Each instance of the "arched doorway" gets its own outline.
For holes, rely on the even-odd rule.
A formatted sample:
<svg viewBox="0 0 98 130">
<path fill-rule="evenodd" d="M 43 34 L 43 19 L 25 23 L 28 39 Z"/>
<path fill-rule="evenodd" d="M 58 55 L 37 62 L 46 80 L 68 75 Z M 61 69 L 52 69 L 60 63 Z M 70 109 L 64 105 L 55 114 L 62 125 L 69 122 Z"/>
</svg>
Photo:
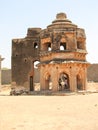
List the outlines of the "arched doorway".
<svg viewBox="0 0 98 130">
<path fill-rule="evenodd" d="M 59 82 L 58 80 L 59 84 L 59 89 L 60 91 L 65 90 L 69 90 L 70 89 L 69 82 L 69 78 L 68 74 L 64 73 L 61 73 L 59 77 Z"/>
<path fill-rule="evenodd" d="M 46 90 L 52 90 L 52 82 L 50 74 L 47 73 L 45 76 L 45 86 Z"/>
<path fill-rule="evenodd" d="M 77 78 L 77 88 L 78 90 L 82 90 L 82 80 L 80 75 L 77 75 L 76 80 Z"/>
<path fill-rule="evenodd" d="M 39 66 L 37 66 L 40 62 L 36 60 L 34 61 L 32 61 L 32 65 L 30 74 L 29 79 L 29 85 L 30 91 L 34 91 L 38 89 L 36 88 L 41 89 L 37 87 L 37 83 L 38 84 L 40 79 L 38 67 Z"/>
<path fill-rule="evenodd" d="M 36 60 L 33 62 L 34 67 L 33 76 L 34 90 L 35 91 L 39 91 L 40 90 L 40 86 L 38 84 L 40 81 L 40 77 L 39 73 L 40 71 L 38 67 L 38 64 L 40 64 L 40 61 Z"/>
</svg>

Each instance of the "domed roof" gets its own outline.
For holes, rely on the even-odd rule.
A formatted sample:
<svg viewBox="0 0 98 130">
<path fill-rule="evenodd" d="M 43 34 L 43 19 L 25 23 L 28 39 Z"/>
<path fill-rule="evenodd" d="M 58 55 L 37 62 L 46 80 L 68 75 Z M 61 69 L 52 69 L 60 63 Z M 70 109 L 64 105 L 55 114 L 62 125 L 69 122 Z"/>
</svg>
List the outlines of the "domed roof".
<svg viewBox="0 0 98 130">
<path fill-rule="evenodd" d="M 58 13 L 56 16 L 56 20 L 55 20 L 51 23 L 63 22 L 67 22 L 71 23 L 71 21 L 67 19 L 67 15 L 64 13 Z"/>
<path fill-rule="evenodd" d="M 52 22 L 52 24 L 47 27 L 50 28 L 61 28 L 68 27 L 72 27 L 76 28 L 78 26 L 74 24 L 68 19 L 67 20 L 67 15 L 64 13 L 59 13 L 56 15 L 56 19 Z"/>
</svg>

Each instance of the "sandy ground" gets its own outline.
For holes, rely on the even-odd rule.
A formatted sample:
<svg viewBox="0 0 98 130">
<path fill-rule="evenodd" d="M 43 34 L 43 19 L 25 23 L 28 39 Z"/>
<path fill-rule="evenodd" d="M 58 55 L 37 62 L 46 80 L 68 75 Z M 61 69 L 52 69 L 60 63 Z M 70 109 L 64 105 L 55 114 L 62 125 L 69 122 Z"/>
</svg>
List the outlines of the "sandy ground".
<svg viewBox="0 0 98 130">
<path fill-rule="evenodd" d="M 77 95 L 78 94 L 67 96 L 0 96 L 0 130 L 98 130 L 98 93 L 91 93 L 93 94 Z M 6 86 L 2 86 L 0 91 L 0 95 L 9 95 L 10 90 L 10 85 Z M 93 83 L 89 83 L 88 86 L 88 90 L 96 92 L 96 89 L 98 92 L 98 82 L 97 84 Z"/>
<path fill-rule="evenodd" d="M 98 93 L 93 93 L 95 94 L 78 95 L 64 96 L 0 96 L 0 130 L 98 130 Z"/>
</svg>

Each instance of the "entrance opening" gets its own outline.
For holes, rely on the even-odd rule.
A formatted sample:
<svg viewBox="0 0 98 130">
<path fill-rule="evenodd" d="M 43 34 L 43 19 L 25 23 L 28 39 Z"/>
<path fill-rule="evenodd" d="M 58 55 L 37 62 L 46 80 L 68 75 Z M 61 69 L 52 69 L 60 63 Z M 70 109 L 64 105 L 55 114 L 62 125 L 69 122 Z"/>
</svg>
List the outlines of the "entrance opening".
<svg viewBox="0 0 98 130">
<path fill-rule="evenodd" d="M 69 84 L 69 78 L 67 74 L 63 73 L 61 75 L 60 73 L 59 82 L 59 89 L 60 91 L 65 90 L 69 90 L 70 89 Z"/>
<path fill-rule="evenodd" d="M 30 91 L 34 91 L 33 82 L 33 76 L 30 76 Z"/>
<path fill-rule="evenodd" d="M 80 76 L 81 75 L 77 75 L 77 88 L 78 90 L 82 90 L 82 80 Z"/>
</svg>

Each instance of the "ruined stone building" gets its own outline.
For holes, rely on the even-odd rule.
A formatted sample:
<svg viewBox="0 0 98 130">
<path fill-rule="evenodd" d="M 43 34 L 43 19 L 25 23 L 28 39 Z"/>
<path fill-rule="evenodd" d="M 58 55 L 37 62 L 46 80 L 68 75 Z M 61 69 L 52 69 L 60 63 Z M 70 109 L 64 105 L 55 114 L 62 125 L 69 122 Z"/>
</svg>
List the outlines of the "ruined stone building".
<svg viewBox="0 0 98 130">
<path fill-rule="evenodd" d="M 40 90 L 47 90 L 56 91 L 63 90 L 67 91 L 67 90 L 71 91 L 84 90 L 86 89 L 87 73 L 87 68 L 89 64 L 86 60 L 86 53 L 87 55 L 86 46 L 86 38 L 84 29 L 80 28 L 76 25 L 71 22 L 67 17 L 65 13 L 60 13 L 56 15 L 56 19 L 51 23 L 53 24 L 48 25 L 46 29 L 36 28 L 28 28 L 27 35 L 25 38 L 19 39 L 13 39 L 12 42 L 12 83 L 14 83 L 18 86 L 23 86 L 28 87 L 30 91 L 34 91 L 34 82 L 33 82 L 35 74 L 34 73 L 34 64 L 37 60 L 40 63 L 37 65 L 39 69 L 40 83 Z"/>
<path fill-rule="evenodd" d="M 1 85 L 1 62 L 4 58 L 1 57 L 1 54 L 0 57 L 0 87 Z"/>
</svg>

